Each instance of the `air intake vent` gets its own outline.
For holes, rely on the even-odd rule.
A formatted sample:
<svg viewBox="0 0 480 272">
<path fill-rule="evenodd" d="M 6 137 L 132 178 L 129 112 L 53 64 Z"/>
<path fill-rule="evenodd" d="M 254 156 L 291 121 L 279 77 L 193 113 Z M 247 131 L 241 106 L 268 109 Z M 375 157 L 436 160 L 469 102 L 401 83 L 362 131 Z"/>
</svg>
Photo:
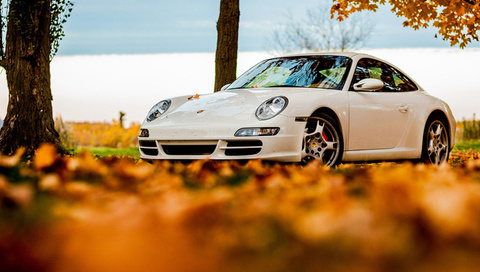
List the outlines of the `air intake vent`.
<svg viewBox="0 0 480 272">
<path fill-rule="evenodd" d="M 154 147 L 156 148 L 157 146 L 155 141 L 147 140 L 140 140 L 139 142 L 139 146 L 142 147 Z"/>
<path fill-rule="evenodd" d="M 145 155 L 152 156 L 157 156 L 158 154 L 158 149 L 154 148 L 156 149 L 146 148 L 140 148 L 140 149 Z"/>
<path fill-rule="evenodd" d="M 255 146 L 256 147 L 260 147 L 263 145 L 261 141 L 259 140 L 253 140 L 251 141 L 228 141 L 227 143 L 227 147 L 251 147 Z"/>
<path fill-rule="evenodd" d="M 167 155 L 209 155 L 213 153 L 215 151 L 216 145 L 162 145 L 162 147 L 164 151 Z"/>
</svg>

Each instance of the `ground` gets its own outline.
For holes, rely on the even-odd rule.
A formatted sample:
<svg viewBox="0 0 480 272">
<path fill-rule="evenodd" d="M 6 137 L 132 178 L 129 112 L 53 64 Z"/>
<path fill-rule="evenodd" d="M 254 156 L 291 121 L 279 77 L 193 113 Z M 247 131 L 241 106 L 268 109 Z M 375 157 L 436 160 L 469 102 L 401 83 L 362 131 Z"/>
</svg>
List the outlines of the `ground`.
<svg viewBox="0 0 480 272">
<path fill-rule="evenodd" d="M 39 149 L 33 161 L 22 161 L 20 153 L 11 157 L 0 157 L 0 259 L 3 271 L 291 271 L 472 271 L 480 264 L 477 257 L 480 251 L 480 163 L 478 151 L 453 151 L 449 164 L 437 166 L 409 163 L 345 164 L 331 170 L 313 162 L 306 165 L 268 163 L 256 160 L 242 163 L 231 161 L 222 162 L 205 160 L 188 163 L 164 161 L 151 164 L 127 157 L 98 157 L 85 152 L 70 157 L 60 157 L 50 145 Z"/>
</svg>

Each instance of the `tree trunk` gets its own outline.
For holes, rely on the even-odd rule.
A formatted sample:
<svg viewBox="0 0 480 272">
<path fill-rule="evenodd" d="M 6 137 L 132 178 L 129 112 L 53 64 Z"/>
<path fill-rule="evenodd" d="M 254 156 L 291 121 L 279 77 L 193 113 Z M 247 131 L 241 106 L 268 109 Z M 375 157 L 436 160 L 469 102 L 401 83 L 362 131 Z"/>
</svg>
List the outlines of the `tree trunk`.
<svg viewBox="0 0 480 272">
<path fill-rule="evenodd" d="M 214 91 L 217 92 L 226 84 L 232 83 L 236 78 L 237 53 L 238 49 L 238 35 L 240 11 L 239 8 L 239 0 L 221 0 L 220 7 L 220 13 L 217 25 L 217 42 L 216 55 L 215 84 Z"/>
<path fill-rule="evenodd" d="M 38 148 L 41 143 L 48 142 L 53 143 L 62 151 L 58 133 L 55 131 L 52 107 L 52 95 L 50 85 L 50 32 L 51 0 L 35 0 L 31 1 L 14 0 L 10 1 L 10 10 L 7 30 L 5 58 L 2 62 L 6 72 L 9 94 L 9 101 L 4 124 L 0 132 L 0 153 L 11 154 L 21 147 L 25 147 L 28 154 L 32 154 Z"/>
</svg>

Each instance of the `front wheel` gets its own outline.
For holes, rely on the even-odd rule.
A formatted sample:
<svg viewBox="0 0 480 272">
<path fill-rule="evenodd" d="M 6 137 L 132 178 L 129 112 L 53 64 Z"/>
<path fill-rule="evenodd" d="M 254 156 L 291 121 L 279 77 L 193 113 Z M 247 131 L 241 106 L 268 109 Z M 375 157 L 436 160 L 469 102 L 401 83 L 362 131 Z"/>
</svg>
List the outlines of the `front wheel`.
<svg viewBox="0 0 480 272">
<path fill-rule="evenodd" d="M 326 114 L 322 114 L 317 117 L 310 117 L 307 122 L 304 134 L 302 155 L 302 159 L 305 161 L 312 159 L 316 159 L 324 165 L 329 166 L 334 166 L 340 163 L 342 158 L 343 146 L 343 142 L 340 129 L 336 121 Z"/>
<path fill-rule="evenodd" d="M 444 162 L 448 160 L 450 149 L 449 142 L 449 138 L 447 128 L 442 118 L 434 118 L 428 122 L 424 134 L 424 138 L 422 154 L 422 160 L 428 163 L 439 165 Z"/>
</svg>

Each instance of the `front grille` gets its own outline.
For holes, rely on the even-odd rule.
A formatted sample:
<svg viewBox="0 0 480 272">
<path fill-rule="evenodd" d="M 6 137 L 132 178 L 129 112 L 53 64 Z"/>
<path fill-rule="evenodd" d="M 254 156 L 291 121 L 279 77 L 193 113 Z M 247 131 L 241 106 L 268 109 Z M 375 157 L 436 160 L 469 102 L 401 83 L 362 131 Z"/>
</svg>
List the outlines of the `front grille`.
<svg viewBox="0 0 480 272">
<path fill-rule="evenodd" d="M 263 144 L 260 140 L 253 140 L 249 141 L 227 141 L 227 145 L 225 149 L 225 155 L 228 156 L 242 156 L 255 155 L 259 153 L 261 151 Z"/>
<path fill-rule="evenodd" d="M 209 155 L 213 153 L 215 151 L 216 145 L 162 145 L 163 151 L 168 155 Z"/>
</svg>

